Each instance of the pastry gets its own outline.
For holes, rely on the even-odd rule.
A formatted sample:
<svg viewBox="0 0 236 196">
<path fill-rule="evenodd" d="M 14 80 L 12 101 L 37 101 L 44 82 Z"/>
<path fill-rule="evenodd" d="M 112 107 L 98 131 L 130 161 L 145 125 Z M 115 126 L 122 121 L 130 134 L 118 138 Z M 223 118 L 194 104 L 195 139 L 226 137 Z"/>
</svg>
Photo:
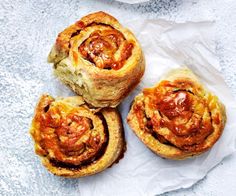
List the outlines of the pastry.
<svg viewBox="0 0 236 196">
<path fill-rule="evenodd" d="M 214 95 L 201 84 L 196 76 L 187 68 L 180 68 L 172 71 L 153 88 L 144 89 L 143 92 L 136 97 L 127 118 L 127 122 L 142 142 L 154 152 L 162 157 L 173 159 L 183 159 L 203 153 L 212 147 L 222 134 L 226 121 L 226 115 L 224 106 L 215 95 Z"/>
<path fill-rule="evenodd" d="M 55 75 L 64 83 L 71 87 L 71 89 L 79 95 L 83 96 L 84 100 L 95 107 L 116 107 L 139 82 L 144 72 L 144 67 L 145 67 L 143 54 L 140 45 L 133 34 L 129 30 L 125 28 L 113 17 L 106 13 L 100 11 L 95 13 L 90 14 L 82 18 L 74 24 L 70 26 L 60 33 L 59 34 L 53 47 L 48 57 L 48 62 L 53 63 Z"/>
<path fill-rule="evenodd" d="M 43 165 L 51 172 L 56 175 L 72 178 L 91 175 L 102 171 L 111 166 L 122 158 L 125 148 L 125 142 L 122 124 L 118 111 L 112 108 L 96 109 L 89 108 L 81 96 L 77 96 L 65 98 L 59 98 L 55 99 L 49 95 L 43 95 L 40 99 L 35 111 L 30 132 L 35 143 L 35 151 L 41 158 Z"/>
</svg>

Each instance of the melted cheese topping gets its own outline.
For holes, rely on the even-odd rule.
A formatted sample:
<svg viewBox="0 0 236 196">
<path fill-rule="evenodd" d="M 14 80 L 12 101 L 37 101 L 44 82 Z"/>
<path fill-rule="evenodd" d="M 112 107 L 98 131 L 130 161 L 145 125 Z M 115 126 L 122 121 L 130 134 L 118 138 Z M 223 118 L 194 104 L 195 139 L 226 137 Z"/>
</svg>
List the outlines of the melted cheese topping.
<svg viewBox="0 0 236 196">
<path fill-rule="evenodd" d="M 83 57 L 84 58 L 89 61 L 95 64 L 97 68 L 106 69 L 112 69 L 117 70 L 123 67 L 123 66 L 125 62 L 131 55 L 133 47 L 133 44 L 128 42 L 120 32 L 112 28 L 107 27 L 107 30 L 98 30 L 92 33 L 79 47 L 79 51 Z"/>
<path fill-rule="evenodd" d="M 83 112 L 88 113 L 88 108 L 78 107 L 74 108 L 70 105 L 62 102 L 55 102 L 51 97 L 47 96 L 41 99 L 36 112 L 35 121 L 38 125 L 38 129 L 34 136 L 36 142 L 40 147 L 37 152 L 39 155 L 46 156 L 51 160 L 58 162 L 64 163 L 70 165 L 79 165 L 87 161 L 91 161 L 95 158 L 97 153 L 101 150 L 102 146 L 107 140 L 104 128 L 97 129 L 92 119 L 87 115 L 83 116 Z"/>
<path fill-rule="evenodd" d="M 212 116 L 211 109 L 212 111 L 212 99 L 214 102 L 214 96 L 210 100 L 199 92 L 203 90 L 194 87 L 194 84 L 189 81 L 183 81 L 179 80 L 174 82 L 166 81 L 162 81 L 156 88 L 144 89 L 143 94 L 143 101 L 137 101 L 134 105 L 134 110 L 139 122 L 140 129 L 143 129 L 152 134 L 162 143 L 174 146 L 186 152 L 195 152 L 202 151 L 204 140 L 214 131 L 213 124 L 219 124 L 219 118 L 217 121 L 217 115 Z"/>
</svg>

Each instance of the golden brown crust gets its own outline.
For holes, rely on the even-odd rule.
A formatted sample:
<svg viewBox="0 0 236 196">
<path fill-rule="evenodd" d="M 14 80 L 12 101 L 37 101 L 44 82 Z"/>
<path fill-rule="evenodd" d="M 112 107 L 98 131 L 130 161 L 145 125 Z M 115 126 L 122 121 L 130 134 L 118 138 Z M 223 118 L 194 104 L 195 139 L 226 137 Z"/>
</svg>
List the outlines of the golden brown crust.
<svg viewBox="0 0 236 196">
<path fill-rule="evenodd" d="M 103 12 L 96 12 L 88 15 L 66 29 L 58 35 L 56 42 L 49 55 L 48 60 L 49 62 L 54 63 L 55 73 L 64 83 L 71 87 L 73 91 L 80 95 L 82 95 L 85 101 L 96 107 L 116 107 L 124 98 L 139 82 L 144 72 L 145 66 L 144 57 L 140 45 L 133 34 L 127 29 L 121 26 L 121 24 L 113 17 Z"/>
<path fill-rule="evenodd" d="M 144 89 L 142 93 L 136 97 L 127 118 L 128 123 L 137 136 L 141 139 L 144 144 L 157 154 L 163 157 L 176 160 L 183 159 L 201 154 L 213 146 L 222 134 L 226 121 L 225 107 L 218 99 L 215 95 L 205 89 L 202 84 L 200 84 L 196 76 L 188 69 L 176 69 L 170 73 L 153 88 Z"/>
<path fill-rule="evenodd" d="M 125 142 L 123 128 L 120 116 L 117 110 L 112 108 L 96 109 L 92 109 L 87 106 L 82 97 L 78 96 L 65 98 L 59 98 L 55 99 L 48 95 L 43 95 L 40 99 L 35 111 L 30 132 L 35 143 L 35 151 L 41 158 L 43 165 L 51 172 L 56 175 L 71 178 L 81 177 L 95 174 L 102 171 L 111 166 L 122 158 L 125 148 Z"/>
</svg>

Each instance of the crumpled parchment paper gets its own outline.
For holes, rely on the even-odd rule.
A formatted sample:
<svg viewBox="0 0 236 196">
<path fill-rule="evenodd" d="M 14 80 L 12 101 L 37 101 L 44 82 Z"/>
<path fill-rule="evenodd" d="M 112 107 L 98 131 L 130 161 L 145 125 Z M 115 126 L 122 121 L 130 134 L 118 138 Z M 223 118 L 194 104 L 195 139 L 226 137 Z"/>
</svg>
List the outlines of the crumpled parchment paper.
<svg viewBox="0 0 236 196">
<path fill-rule="evenodd" d="M 177 23 L 161 20 L 130 21 L 127 25 L 134 32 L 141 44 L 146 57 L 146 70 L 142 81 L 138 86 L 123 102 L 119 108 L 122 115 L 127 144 L 127 150 L 124 157 L 119 163 L 99 174 L 92 176 L 80 179 L 79 184 L 79 189 L 82 196 L 87 195 L 101 196 L 108 195 L 116 195 L 139 196 L 146 195 L 150 196 L 181 188 L 189 187 L 201 179 L 215 166 L 225 157 L 231 154 L 235 151 L 236 136 L 235 132 L 236 128 L 236 105 L 230 91 L 219 72 L 220 66 L 217 58 L 215 54 L 214 29 L 214 23 L 210 22 L 195 22 Z M 210 90 L 214 92 L 226 106 L 227 116 L 227 123 L 223 134 L 217 143 L 207 152 L 197 157 L 182 161 L 176 161 L 164 159 L 159 157 L 150 151 L 135 135 L 126 123 L 126 118 L 133 98 L 145 87 L 150 87 L 157 83 L 163 74 L 172 68 L 176 68 L 182 66 L 186 66 L 190 68 Z"/>
</svg>

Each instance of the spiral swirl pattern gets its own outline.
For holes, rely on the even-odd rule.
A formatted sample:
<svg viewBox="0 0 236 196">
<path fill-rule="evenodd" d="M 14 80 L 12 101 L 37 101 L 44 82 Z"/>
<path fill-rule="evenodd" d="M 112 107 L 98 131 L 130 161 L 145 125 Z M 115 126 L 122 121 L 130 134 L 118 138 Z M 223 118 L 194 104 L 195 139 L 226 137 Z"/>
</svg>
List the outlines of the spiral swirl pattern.
<svg viewBox="0 0 236 196">
<path fill-rule="evenodd" d="M 94 63 L 97 67 L 104 69 L 112 69 L 117 70 L 121 68 L 124 64 L 125 61 L 130 57 L 132 52 L 133 44 L 128 42 L 120 32 L 110 27 L 104 27 L 99 30 L 93 32 L 79 47 L 79 51 L 85 59 L 89 60 L 89 61 Z M 100 30 L 103 29 L 105 30 Z"/>
<path fill-rule="evenodd" d="M 71 53 L 71 58 L 75 64 L 79 63 L 81 58 L 85 59 L 91 63 L 95 66 L 102 69 L 112 69 L 117 70 L 123 67 L 127 59 L 131 56 L 135 41 L 131 39 L 127 40 L 125 36 L 116 26 L 112 26 L 112 22 L 119 22 L 114 18 L 102 12 L 97 12 L 97 18 L 94 18 L 94 14 L 89 15 L 85 17 L 60 33 L 57 39 L 56 46 L 58 50 L 62 50 L 66 54 Z M 108 19 L 112 21 L 108 25 Z M 97 20 L 101 17 L 101 21 Z"/>
<path fill-rule="evenodd" d="M 53 47 L 48 57 L 48 61 L 54 64 L 54 71 L 56 75 L 76 93 L 84 98 L 86 102 L 87 102 L 95 107 L 116 107 L 140 81 L 140 80 L 143 75 L 145 67 L 144 57 L 140 45 L 132 32 L 125 28 L 112 16 L 103 12 L 96 12 L 83 17 L 78 21 L 64 30 L 59 34 Z"/>
<path fill-rule="evenodd" d="M 56 100 L 48 95 L 42 96 L 36 109 L 36 113 L 32 125 L 31 133 L 35 141 L 35 149 L 37 154 L 44 158 L 44 165 L 51 171 L 56 174 L 66 176 L 69 171 L 77 170 L 76 172 L 68 175 L 69 176 L 74 176 L 79 177 L 85 175 L 91 175 L 93 172 L 100 172 L 99 166 L 95 170 L 88 169 L 91 165 L 99 163 L 99 162 L 107 152 L 109 144 L 109 139 L 113 139 L 109 129 L 110 125 L 107 124 L 107 120 L 102 111 L 91 110 L 89 107 L 88 108 L 81 97 L 74 97 Z M 111 141 L 116 143 L 113 155 L 107 160 L 106 167 L 111 166 L 122 155 L 122 151 L 124 148 L 124 142 L 121 128 L 119 122 L 115 121 L 118 125 L 118 141 Z M 55 172 L 55 168 L 62 168 L 68 171 L 59 173 Z M 81 173 L 84 169 L 88 173 Z M 48 168 L 47 165 L 51 165 Z M 105 169 L 103 165 L 102 169 Z"/>
<path fill-rule="evenodd" d="M 156 86 L 154 88 L 144 89 L 143 94 L 138 96 L 135 100 L 128 118 L 128 122 L 130 123 L 132 128 L 137 129 L 137 127 L 134 128 L 131 121 L 135 115 L 140 129 L 146 133 L 151 135 L 153 139 L 158 141 L 165 150 L 157 149 L 157 153 L 168 158 L 183 158 L 190 155 L 200 154 L 210 148 L 217 140 L 221 134 L 225 123 L 225 114 L 223 105 L 218 101 L 217 97 L 206 91 L 203 88 L 197 81 L 191 78 L 191 74 L 187 72 L 190 76 L 189 78 L 184 75 L 180 76 L 176 75 L 169 80 L 163 80 Z M 167 146 L 172 148 L 175 157 L 172 157 L 165 151 Z"/>
</svg>

